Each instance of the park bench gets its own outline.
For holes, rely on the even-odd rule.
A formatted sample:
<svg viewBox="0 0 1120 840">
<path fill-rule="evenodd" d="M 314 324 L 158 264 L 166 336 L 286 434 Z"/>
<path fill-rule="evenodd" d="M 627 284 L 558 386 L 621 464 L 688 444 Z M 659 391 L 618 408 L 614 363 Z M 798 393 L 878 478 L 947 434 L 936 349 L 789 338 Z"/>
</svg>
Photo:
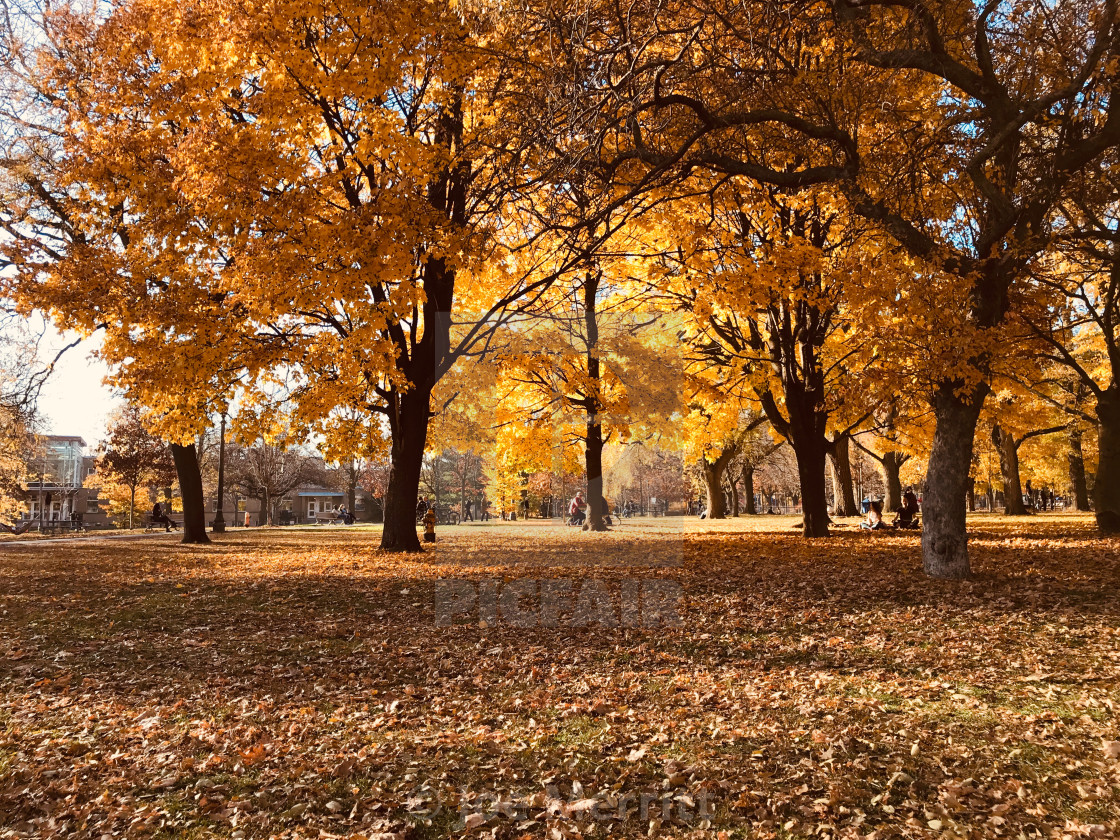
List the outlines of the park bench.
<svg viewBox="0 0 1120 840">
<path fill-rule="evenodd" d="M 316 524 L 346 524 L 344 519 L 335 512 L 331 511 L 318 514 L 315 517 Z"/>
<path fill-rule="evenodd" d="M 154 521 L 151 513 L 145 513 L 142 517 L 142 523 L 145 532 L 150 532 L 160 527 L 166 527 L 164 523 L 157 523 Z M 172 529 L 180 528 L 180 525 L 172 519 Z"/>
</svg>

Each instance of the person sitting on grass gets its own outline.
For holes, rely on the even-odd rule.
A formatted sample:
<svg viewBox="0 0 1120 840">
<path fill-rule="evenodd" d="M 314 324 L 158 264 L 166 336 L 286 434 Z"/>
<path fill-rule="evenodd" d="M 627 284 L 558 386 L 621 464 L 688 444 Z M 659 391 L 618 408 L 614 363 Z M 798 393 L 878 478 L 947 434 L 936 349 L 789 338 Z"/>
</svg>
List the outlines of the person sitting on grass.
<svg viewBox="0 0 1120 840">
<path fill-rule="evenodd" d="M 919 527 L 918 519 L 919 509 L 917 497 L 911 490 L 907 490 L 903 497 L 903 505 L 897 509 L 895 519 L 893 523 L 894 527 L 902 529 L 915 529 Z"/>
<path fill-rule="evenodd" d="M 882 501 L 872 501 L 869 507 L 866 519 L 861 525 L 861 529 L 872 530 L 882 530 L 888 528 L 882 517 Z"/>
</svg>

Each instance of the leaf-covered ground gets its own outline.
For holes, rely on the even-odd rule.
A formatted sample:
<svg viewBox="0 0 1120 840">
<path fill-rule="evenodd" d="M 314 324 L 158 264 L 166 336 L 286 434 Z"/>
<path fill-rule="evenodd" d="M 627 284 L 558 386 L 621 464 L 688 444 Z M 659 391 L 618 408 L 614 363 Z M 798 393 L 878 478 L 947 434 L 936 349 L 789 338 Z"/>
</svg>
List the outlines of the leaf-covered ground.
<svg viewBox="0 0 1120 840">
<path fill-rule="evenodd" d="M 804 542 L 783 518 L 715 522 L 629 520 L 608 535 L 590 535 L 548 525 L 509 523 L 441 528 L 438 546 L 424 555 L 388 558 L 375 554 L 376 531 L 354 528 L 284 529 L 234 533 L 211 547 L 183 547 L 167 538 L 0 547 L 0 837 L 685 837 L 1113 837 L 1120 822 L 1120 542 L 1096 537 L 1085 517 L 1039 516 L 1019 521 L 983 517 L 972 522 L 974 581 L 933 583 L 920 575 L 917 535 L 871 535 L 848 528 L 829 541 Z M 564 612 L 557 627 L 523 627 L 502 620 L 437 626 L 435 587 L 438 578 L 481 582 L 521 578 L 601 581 L 621 617 L 632 581 L 677 581 L 684 590 L 679 627 L 584 626 Z"/>
</svg>

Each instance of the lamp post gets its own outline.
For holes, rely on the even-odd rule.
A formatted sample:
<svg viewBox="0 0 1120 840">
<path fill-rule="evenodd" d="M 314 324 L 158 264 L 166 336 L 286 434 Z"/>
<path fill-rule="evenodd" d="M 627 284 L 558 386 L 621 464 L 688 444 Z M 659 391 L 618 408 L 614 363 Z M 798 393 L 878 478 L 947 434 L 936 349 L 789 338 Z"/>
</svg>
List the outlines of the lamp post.
<svg viewBox="0 0 1120 840">
<path fill-rule="evenodd" d="M 213 533 L 224 533 L 226 525 L 223 512 L 224 502 L 224 443 L 226 420 L 226 415 L 224 411 L 221 416 L 220 429 L 218 476 L 217 489 L 217 506 L 212 529 Z"/>
</svg>

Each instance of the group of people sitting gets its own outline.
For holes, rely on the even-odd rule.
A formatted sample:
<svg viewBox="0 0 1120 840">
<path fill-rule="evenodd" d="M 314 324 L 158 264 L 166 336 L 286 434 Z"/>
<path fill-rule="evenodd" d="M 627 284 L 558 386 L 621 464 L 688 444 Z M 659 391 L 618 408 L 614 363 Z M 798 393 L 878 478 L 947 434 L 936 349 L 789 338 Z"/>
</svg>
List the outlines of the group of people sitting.
<svg viewBox="0 0 1120 840">
<path fill-rule="evenodd" d="M 871 500 L 865 521 L 859 526 L 864 530 L 909 529 L 915 530 L 920 529 L 919 506 L 917 498 L 911 489 L 904 493 L 902 506 L 896 509 L 894 519 L 888 526 L 883 517 L 883 502 L 879 500 Z"/>
<path fill-rule="evenodd" d="M 349 511 L 347 507 L 343 504 L 338 507 L 335 511 L 335 521 L 344 524 L 352 524 L 356 521 L 354 515 Z"/>
</svg>

